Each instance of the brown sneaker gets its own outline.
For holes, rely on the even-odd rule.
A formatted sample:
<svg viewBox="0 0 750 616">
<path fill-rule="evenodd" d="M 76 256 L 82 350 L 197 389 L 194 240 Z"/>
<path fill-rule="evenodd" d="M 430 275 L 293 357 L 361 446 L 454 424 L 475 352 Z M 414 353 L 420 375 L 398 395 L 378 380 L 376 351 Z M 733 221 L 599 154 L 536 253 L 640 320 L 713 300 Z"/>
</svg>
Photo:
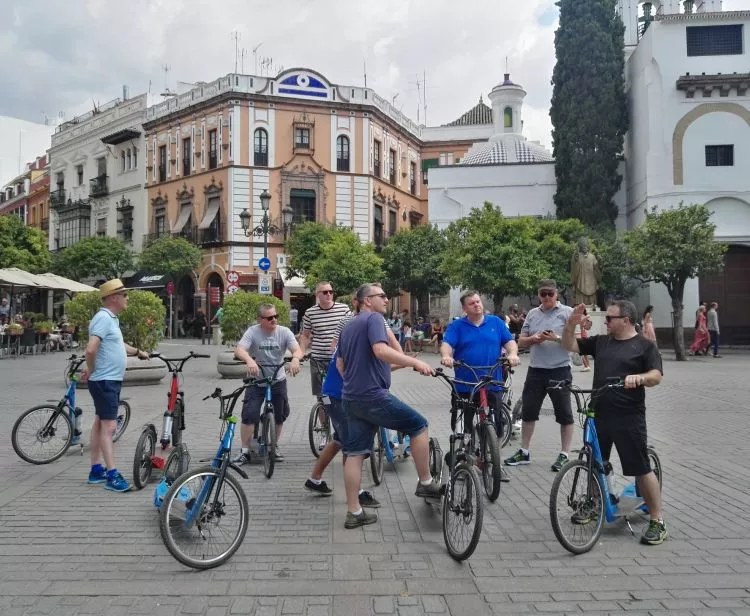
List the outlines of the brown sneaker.
<svg viewBox="0 0 750 616">
<path fill-rule="evenodd" d="M 363 526 L 373 524 L 379 519 L 376 513 L 369 513 L 364 510 L 358 515 L 356 515 L 350 512 L 347 512 L 345 524 L 345 529 L 354 529 Z"/>
</svg>

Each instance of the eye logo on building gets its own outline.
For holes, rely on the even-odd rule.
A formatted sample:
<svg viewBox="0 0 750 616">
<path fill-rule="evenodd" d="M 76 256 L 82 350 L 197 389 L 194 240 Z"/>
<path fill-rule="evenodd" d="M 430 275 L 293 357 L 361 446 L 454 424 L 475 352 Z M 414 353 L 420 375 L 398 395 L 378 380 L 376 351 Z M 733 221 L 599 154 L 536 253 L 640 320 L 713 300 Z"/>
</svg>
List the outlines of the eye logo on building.
<svg viewBox="0 0 750 616">
<path fill-rule="evenodd" d="M 317 78 L 310 75 L 300 73 L 290 75 L 284 78 L 279 85 L 278 92 L 282 94 L 286 94 L 298 96 L 304 96 L 320 98 L 328 98 L 328 87 Z"/>
</svg>

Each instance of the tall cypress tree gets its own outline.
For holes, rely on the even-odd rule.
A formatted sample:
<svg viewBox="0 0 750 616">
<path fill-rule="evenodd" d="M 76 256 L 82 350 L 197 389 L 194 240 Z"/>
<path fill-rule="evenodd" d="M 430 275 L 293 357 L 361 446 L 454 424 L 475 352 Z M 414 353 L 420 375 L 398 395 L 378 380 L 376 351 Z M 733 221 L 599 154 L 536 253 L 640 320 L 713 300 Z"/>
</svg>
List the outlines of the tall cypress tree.
<svg viewBox="0 0 750 616">
<path fill-rule="evenodd" d="M 558 218 L 576 217 L 592 228 L 612 227 L 617 216 L 617 208 L 612 200 L 623 178 L 618 172 L 618 156 L 622 153 L 624 137 L 628 127 L 627 102 L 624 86 L 624 25 L 615 10 L 616 0 L 559 0 L 560 24 L 555 36 L 556 64 L 553 74 L 553 95 L 550 115 L 553 125 L 553 145 L 557 185 L 555 201 Z"/>
</svg>

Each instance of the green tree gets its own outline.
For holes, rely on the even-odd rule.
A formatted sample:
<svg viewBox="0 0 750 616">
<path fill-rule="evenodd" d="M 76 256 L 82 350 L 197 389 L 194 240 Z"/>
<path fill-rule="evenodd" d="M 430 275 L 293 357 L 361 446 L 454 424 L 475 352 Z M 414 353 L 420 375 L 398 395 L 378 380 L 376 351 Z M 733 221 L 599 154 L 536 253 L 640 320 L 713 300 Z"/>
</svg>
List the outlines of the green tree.
<svg viewBox="0 0 750 616">
<path fill-rule="evenodd" d="M 347 229 L 338 229 L 321 249 L 320 255 L 306 269 L 305 283 L 308 288 L 314 288 L 319 281 L 330 281 L 337 292 L 342 293 L 350 293 L 360 285 L 369 282 L 380 281 L 384 278 L 383 268 L 383 260 L 375 252 L 372 244 L 362 244 L 357 234 Z"/>
<path fill-rule="evenodd" d="M 591 245 L 591 249 L 597 257 L 602 274 L 600 289 L 605 299 L 611 298 L 622 299 L 630 299 L 634 297 L 642 283 L 632 277 L 628 261 L 627 249 L 622 238 L 617 237 L 614 231 L 602 234 L 595 234 L 594 240 Z"/>
<path fill-rule="evenodd" d="M 493 298 L 496 313 L 501 311 L 504 297 L 529 294 L 535 288 L 540 279 L 550 276 L 550 265 L 541 257 L 539 241 L 535 237 L 538 225 L 535 219 L 525 218 L 505 219 L 501 211 L 488 202 L 483 207 L 473 209 L 467 217 L 451 223 L 446 231 L 447 244 L 440 270 L 445 276 L 449 284 L 467 289 L 474 289 Z"/>
<path fill-rule="evenodd" d="M 285 245 L 285 250 L 288 257 L 288 265 L 289 275 L 303 277 L 316 259 L 321 255 L 323 246 L 332 239 L 339 228 L 324 225 L 320 223 L 306 222 L 294 227 L 294 232 Z"/>
<path fill-rule="evenodd" d="M 612 228 L 618 212 L 613 199 L 623 179 L 618 172 L 619 158 L 628 126 L 627 105 L 624 80 L 624 26 L 616 10 L 616 0 L 557 0 L 560 11 L 560 24 L 555 36 L 556 64 L 553 73 L 553 94 L 550 114 L 553 126 L 553 146 L 557 184 L 555 199 L 558 219 L 577 218 L 591 228 Z"/>
<path fill-rule="evenodd" d="M 447 243 L 445 233 L 432 225 L 420 225 L 415 228 L 401 231 L 392 236 L 382 251 L 381 255 L 384 261 L 385 278 L 389 285 L 410 293 L 418 299 L 420 311 L 427 314 L 429 294 L 443 294 L 448 292 L 449 286 L 440 269 Z"/>
<path fill-rule="evenodd" d="M 122 277 L 129 270 L 133 269 L 133 254 L 121 239 L 111 237 L 88 237 L 56 254 L 53 259 L 53 272 L 60 275 L 76 280 L 94 276 L 101 276 L 109 279 Z"/>
<path fill-rule="evenodd" d="M 25 225 L 18 216 L 12 214 L 0 217 L 0 268 L 15 267 L 33 273 L 43 273 L 49 271 L 51 260 L 50 252 L 47 247 L 47 237 L 41 230 Z"/>
<path fill-rule="evenodd" d="M 141 252 L 139 259 L 139 269 L 153 273 L 167 275 L 176 278 L 198 268 L 202 260 L 202 253 L 201 249 L 184 238 L 165 235 L 160 237 Z"/>
<path fill-rule="evenodd" d="M 556 220 L 551 218 L 537 221 L 533 224 L 534 231 L 533 236 L 538 243 L 537 250 L 541 259 L 547 264 L 548 276 L 556 281 L 562 290 L 560 294 L 565 295 L 564 288 L 571 284 L 571 275 L 570 268 L 571 256 L 576 249 L 577 239 L 588 234 L 588 232 L 584 225 L 577 219 Z M 536 292 L 535 287 L 532 292 Z"/>
<path fill-rule="evenodd" d="M 696 204 L 685 206 L 681 203 L 677 208 L 658 211 L 655 206 L 647 215 L 644 224 L 628 232 L 624 238 L 632 276 L 643 282 L 655 282 L 663 284 L 670 296 L 674 315 L 674 343 L 677 361 L 685 360 L 685 350 L 683 330 L 683 300 L 685 284 L 690 279 L 721 271 L 727 246 L 714 240 L 715 225 L 710 222 L 711 213 L 705 206 Z"/>
</svg>

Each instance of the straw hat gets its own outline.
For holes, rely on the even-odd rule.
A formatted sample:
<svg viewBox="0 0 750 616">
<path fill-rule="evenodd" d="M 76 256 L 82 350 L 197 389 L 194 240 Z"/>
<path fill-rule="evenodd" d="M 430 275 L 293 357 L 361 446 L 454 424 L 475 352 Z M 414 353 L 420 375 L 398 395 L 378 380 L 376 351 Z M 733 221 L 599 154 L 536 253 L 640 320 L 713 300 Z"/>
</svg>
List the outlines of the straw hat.
<svg viewBox="0 0 750 616">
<path fill-rule="evenodd" d="M 100 294 L 102 299 L 119 292 L 125 289 L 123 282 L 119 279 L 112 279 L 102 284 L 99 288 Z"/>
</svg>

